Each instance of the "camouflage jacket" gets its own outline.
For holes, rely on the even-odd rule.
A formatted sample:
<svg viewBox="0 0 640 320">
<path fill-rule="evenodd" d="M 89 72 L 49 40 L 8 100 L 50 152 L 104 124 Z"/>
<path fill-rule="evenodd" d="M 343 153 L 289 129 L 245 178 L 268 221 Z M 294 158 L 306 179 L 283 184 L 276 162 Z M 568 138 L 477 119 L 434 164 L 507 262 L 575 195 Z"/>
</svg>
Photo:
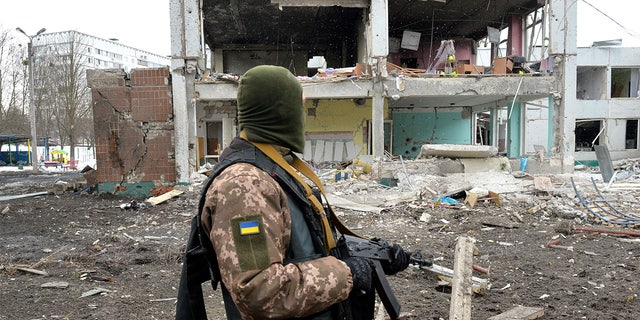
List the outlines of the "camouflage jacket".
<svg viewBox="0 0 640 320">
<path fill-rule="evenodd" d="M 241 314 L 243 319 L 281 319 L 305 317 L 327 309 L 331 306 L 348 298 L 353 284 L 350 270 L 345 263 L 332 256 L 325 256 L 302 262 L 286 263 L 288 251 L 291 245 L 292 227 L 290 204 L 287 195 L 280 185 L 267 173 L 249 163 L 235 163 L 223 170 L 212 182 L 206 193 L 201 218 L 203 228 L 208 233 L 217 256 L 221 278 Z"/>
</svg>

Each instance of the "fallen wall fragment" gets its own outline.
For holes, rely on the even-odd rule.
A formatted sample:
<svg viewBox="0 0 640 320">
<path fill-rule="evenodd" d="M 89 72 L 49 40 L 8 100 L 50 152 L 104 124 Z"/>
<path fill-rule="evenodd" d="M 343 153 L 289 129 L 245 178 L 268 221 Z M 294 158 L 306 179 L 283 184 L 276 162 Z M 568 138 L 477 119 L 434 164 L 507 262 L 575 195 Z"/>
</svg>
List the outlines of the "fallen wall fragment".
<svg viewBox="0 0 640 320">
<path fill-rule="evenodd" d="M 483 158 L 497 155 L 498 150 L 495 146 L 479 145 L 470 145 L 448 144 L 423 144 L 417 158 L 435 156 L 457 158 Z"/>
</svg>

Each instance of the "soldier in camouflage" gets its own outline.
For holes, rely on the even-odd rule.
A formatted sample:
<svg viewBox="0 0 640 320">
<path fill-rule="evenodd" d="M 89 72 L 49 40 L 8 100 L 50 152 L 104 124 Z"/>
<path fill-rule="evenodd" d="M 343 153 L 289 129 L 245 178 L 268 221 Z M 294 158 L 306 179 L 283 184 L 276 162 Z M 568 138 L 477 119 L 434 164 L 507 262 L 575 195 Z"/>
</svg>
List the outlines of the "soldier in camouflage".
<svg viewBox="0 0 640 320">
<path fill-rule="evenodd" d="M 204 195 L 204 205 L 201 212 L 201 223 L 211 242 L 217 258 L 224 293 L 232 299 L 224 301 L 228 319 L 290 319 L 294 318 L 317 319 L 371 319 L 373 302 L 371 264 L 364 258 L 348 258 L 343 261 L 329 254 L 314 244 L 319 236 L 312 226 L 308 205 L 294 201 L 290 190 L 274 179 L 275 174 L 270 174 L 246 161 L 226 161 L 239 155 L 253 154 L 254 150 L 247 141 L 271 144 L 285 160 L 292 151 L 300 153 L 304 151 L 304 127 L 305 119 L 301 85 L 287 69 L 274 66 L 258 66 L 248 71 L 242 78 L 238 88 L 238 124 L 244 138 L 236 138 L 220 157 L 220 163 L 228 163 L 213 180 Z M 365 294 L 371 307 L 361 314 L 347 305 L 353 296 Z M 407 267 L 409 255 L 396 245 L 403 258 L 394 273 Z M 346 315 L 344 310 L 351 310 L 352 314 Z"/>
</svg>

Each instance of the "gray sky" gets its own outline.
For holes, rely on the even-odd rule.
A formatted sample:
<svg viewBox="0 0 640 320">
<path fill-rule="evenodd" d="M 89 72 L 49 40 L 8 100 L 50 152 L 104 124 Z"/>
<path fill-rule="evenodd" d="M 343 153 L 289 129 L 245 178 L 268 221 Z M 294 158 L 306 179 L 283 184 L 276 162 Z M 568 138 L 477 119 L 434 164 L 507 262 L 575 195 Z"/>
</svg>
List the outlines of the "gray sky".
<svg viewBox="0 0 640 320">
<path fill-rule="evenodd" d="M 640 18 L 637 14 L 640 8 L 640 1 L 634 0 L 576 0 L 578 7 L 578 47 L 584 47 L 589 46 L 595 41 L 618 39 L 622 39 L 622 45 L 626 47 L 640 47 Z M 595 8 L 605 13 L 607 16 L 595 9 Z"/>
<path fill-rule="evenodd" d="M 47 29 L 46 33 L 73 30 L 105 39 L 116 38 L 123 44 L 162 55 L 170 55 L 169 0 L 112 0 L 106 1 L 84 0 L 27 0 L 23 1 L 5 0 L 0 0 L 0 26 L 4 29 L 14 29 L 18 26 L 30 35 L 34 34 L 43 27 Z M 17 39 L 23 38 L 26 43 L 26 37 L 16 34 Z"/>
<path fill-rule="evenodd" d="M 48 32 L 74 30 L 105 39 L 116 38 L 123 44 L 162 55 L 170 55 L 169 0 L 114 0 L 106 1 L 78 0 L 28 0 L 22 1 L 0 0 L 0 28 L 13 29 L 20 27 L 29 34 L 34 34 L 41 28 L 46 28 Z M 593 41 L 609 40 L 623 38 L 623 46 L 640 47 L 640 18 L 638 14 L 640 7 L 640 1 L 632 0 L 577 0 L 568 2 L 578 6 L 578 46 L 590 46 Z M 591 4 L 605 13 L 619 24 L 606 17 L 586 3 Z M 16 33 L 16 37 L 24 37 Z"/>
</svg>

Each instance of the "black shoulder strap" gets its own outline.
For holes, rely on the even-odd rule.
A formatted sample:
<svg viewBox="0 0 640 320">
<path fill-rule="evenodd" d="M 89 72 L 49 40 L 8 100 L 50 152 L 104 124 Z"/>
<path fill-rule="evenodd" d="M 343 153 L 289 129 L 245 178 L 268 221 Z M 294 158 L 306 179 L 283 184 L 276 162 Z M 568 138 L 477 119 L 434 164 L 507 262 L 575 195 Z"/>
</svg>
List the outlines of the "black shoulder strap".
<svg viewBox="0 0 640 320">
<path fill-rule="evenodd" d="M 212 279 L 210 264 L 207 258 L 207 253 L 202 246 L 200 246 L 198 216 L 194 216 L 192 220 L 190 233 L 182 268 L 176 308 L 176 320 L 197 319 L 207 319 L 201 284 L 211 279 L 215 290 L 217 283 L 217 279 Z"/>
</svg>

